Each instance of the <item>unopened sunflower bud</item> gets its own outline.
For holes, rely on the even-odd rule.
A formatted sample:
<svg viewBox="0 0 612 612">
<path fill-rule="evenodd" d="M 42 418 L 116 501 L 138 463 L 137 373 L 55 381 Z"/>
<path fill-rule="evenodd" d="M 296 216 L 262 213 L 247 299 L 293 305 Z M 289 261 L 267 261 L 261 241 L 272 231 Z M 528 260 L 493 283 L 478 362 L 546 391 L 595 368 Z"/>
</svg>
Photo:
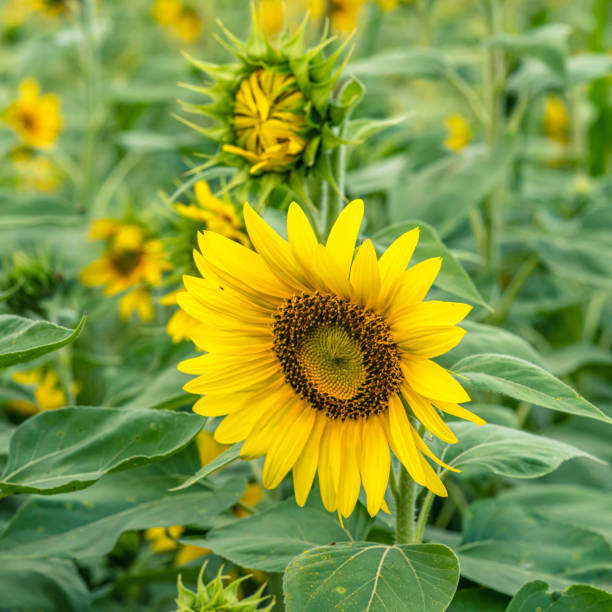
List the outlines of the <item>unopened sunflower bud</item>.
<svg viewBox="0 0 612 612">
<path fill-rule="evenodd" d="M 263 609 L 257 606 L 270 598 L 267 596 L 261 596 L 266 585 L 262 585 L 251 597 L 239 599 L 238 594 L 239 584 L 248 578 L 248 576 L 232 581 L 225 587 L 223 583 L 228 577 L 222 575 L 223 567 L 219 571 L 216 577 L 208 583 L 204 583 L 205 562 L 199 574 L 197 582 L 197 593 L 193 592 L 184 586 L 179 575 L 178 582 L 178 596 L 175 601 L 178 607 L 175 612 L 212 612 L 222 610 L 226 612 L 265 612 L 271 610 L 274 604 L 274 599 Z"/>
</svg>

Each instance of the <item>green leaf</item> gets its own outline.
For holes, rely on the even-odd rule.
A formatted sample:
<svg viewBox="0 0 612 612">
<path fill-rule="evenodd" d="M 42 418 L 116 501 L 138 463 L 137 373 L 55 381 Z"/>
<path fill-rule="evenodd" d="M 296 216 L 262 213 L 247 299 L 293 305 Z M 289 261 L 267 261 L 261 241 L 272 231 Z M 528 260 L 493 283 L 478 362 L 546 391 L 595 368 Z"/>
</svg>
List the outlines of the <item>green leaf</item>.
<svg viewBox="0 0 612 612">
<path fill-rule="evenodd" d="M 535 349 L 521 337 L 501 328 L 464 320 L 460 325 L 467 331 L 459 345 L 437 360 L 446 367 L 450 367 L 461 359 L 475 354 L 491 352 L 514 356 L 529 361 L 543 367 L 543 359 Z"/>
<path fill-rule="evenodd" d="M 408 219 L 421 219 L 436 228 L 441 237 L 445 237 L 459 225 L 469 212 L 473 208 L 496 187 L 512 163 L 518 150 L 518 141 L 508 139 L 491 152 L 485 151 L 474 154 L 459 154 L 446 157 L 405 178 L 391 193 L 390 214 L 393 222 L 400 222 Z"/>
<path fill-rule="evenodd" d="M 612 59 L 609 55 L 585 53 L 571 57 L 568 61 L 568 78 L 570 86 L 574 87 L 585 84 L 597 79 L 610 76 L 612 73 Z"/>
<path fill-rule="evenodd" d="M 84 314 L 77 327 L 73 330 L 45 321 L 29 319 L 17 316 L 4 314 L 0 316 L 0 368 L 5 368 L 15 364 L 29 361 L 69 344 L 77 338 L 82 331 L 86 318 Z"/>
<path fill-rule="evenodd" d="M 383 130 L 401 123 L 405 121 L 409 114 L 407 114 L 397 117 L 382 119 L 373 119 L 361 118 L 349 121 L 346 127 L 345 133 L 343 135 L 343 139 L 352 142 L 361 142 Z"/>
<path fill-rule="evenodd" d="M 508 597 L 491 590 L 482 588 L 466 588 L 457 592 L 447 612 L 474 612 L 478 611 L 487 612 L 506 612 Z"/>
<path fill-rule="evenodd" d="M 573 585 L 560 593 L 548 591 L 548 583 L 541 581 L 534 581 L 523 586 L 517 593 L 508 606 L 506 612 L 561 612 L 609 612 L 612 608 L 612 594 L 586 585 Z"/>
<path fill-rule="evenodd" d="M 597 346 L 586 344 L 577 344 L 563 347 L 557 347 L 544 356 L 546 367 L 550 372 L 557 376 L 562 376 L 573 372 L 581 368 L 586 365 L 612 365 L 612 355 L 609 350 L 604 349 Z"/>
<path fill-rule="evenodd" d="M 236 503 L 244 493 L 246 484 L 243 478 L 231 479 L 212 489 L 199 485 L 189 491 L 169 492 L 169 488 L 176 485 L 192 467 L 182 453 L 166 461 L 106 476 L 88 489 L 49 497 L 33 496 L 21 507 L 0 537 L 0 548 L 4 557 L 16 556 L 41 557 L 51 555 L 69 555 L 77 559 L 103 555 L 111 551 L 119 535 L 126 530 L 175 525 L 189 525 L 210 526 L 216 516 Z"/>
<path fill-rule="evenodd" d="M 570 526 L 539 514 L 527 511 L 502 499 L 489 499 L 475 502 L 468 507 L 463 516 L 463 543 L 455 550 L 459 556 L 462 575 L 485 586 L 510 595 L 516 593 L 525 582 L 537 579 L 545 580 L 555 589 L 566 588 L 577 582 L 590 583 L 603 588 L 612 583 L 612 549 L 602 536 L 586 529 Z"/>
<path fill-rule="evenodd" d="M 313 547 L 351 539 L 351 535 L 347 528 L 341 527 L 336 516 L 321 509 L 308 506 L 301 508 L 297 506 L 294 499 L 289 499 L 268 510 L 258 513 L 229 525 L 216 528 L 210 531 L 204 539 L 184 539 L 188 543 L 205 547 L 241 566 L 266 571 L 281 572 L 294 557 Z"/>
<path fill-rule="evenodd" d="M 204 466 L 186 480 L 180 485 L 171 490 L 181 490 L 189 487 L 219 470 L 239 459 L 242 443 L 236 443 L 222 453 L 213 460 Z"/>
<path fill-rule="evenodd" d="M 18 558 L 4 559 L 0 556 L 0 590 L 3 607 L 7 605 L 13 610 L 43 610 L 69 612 L 87 612 L 91 607 L 91 597 L 86 585 L 72 561 L 61 559 L 46 559 L 42 560 Z"/>
<path fill-rule="evenodd" d="M 472 467 L 489 470 L 496 474 L 507 477 L 526 479 L 539 477 L 552 472 L 563 462 L 576 457 L 586 457 L 595 461 L 602 461 L 581 450 L 559 441 L 547 438 L 516 429 L 495 425 L 480 426 L 466 422 L 459 422 L 449 424 L 459 441 L 451 445 L 444 445 L 444 450 L 441 454 L 441 459 L 453 467 L 461 469 Z"/>
<path fill-rule="evenodd" d="M 163 134 L 156 131 L 132 130 L 116 133 L 115 138 L 118 144 L 123 147 L 132 151 L 145 153 L 165 151 L 173 151 L 183 147 L 194 146 L 200 141 L 199 135 L 190 132 Z"/>
<path fill-rule="evenodd" d="M 570 387 L 540 367 L 527 361 L 506 355 L 487 353 L 464 358 L 454 366 L 453 370 L 467 387 L 479 390 L 498 393 L 539 406 L 566 413 L 592 418 L 611 423 L 612 419 L 605 414 Z"/>
<path fill-rule="evenodd" d="M 588 528 L 601 534 L 612 544 L 612 527 L 611 496 L 610 491 L 602 491 L 588 487 L 574 484 L 540 484 L 536 486 L 522 486 L 503 493 L 501 498 L 529 510 L 541 513 L 561 522 L 578 526 L 585 526 L 585 517 L 588 517 Z"/>
<path fill-rule="evenodd" d="M 176 452 L 187 445 L 201 429 L 205 420 L 198 415 L 139 409 L 122 409 L 91 407 L 76 407 L 43 412 L 25 421 L 14 433 L 10 442 L 8 463 L 0 481 L 0 489 L 4 492 L 33 492 L 48 494 L 88 487 L 106 473 L 129 468 L 159 460 Z"/>
<path fill-rule="evenodd" d="M 448 63 L 443 54 L 433 48 L 401 48 L 388 50 L 349 64 L 347 68 L 351 73 L 361 78 L 370 77 L 393 76 L 405 76 L 413 78 L 441 78 L 445 75 L 448 68 Z"/>
<path fill-rule="evenodd" d="M 431 257 L 443 257 L 443 262 L 442 268 L 436 280 L 436 284 L 440 289 L 473 303 L 478 304 L 490 309 L 476 288 L 472 280 L 459 262 L 446 247 L 440 239 L 434 229 L 427 224 L 419 221 L 406 221 L 383 229 L 372 236 L 372 240 L 377 250 L 382 251 L 398 237 L 404 233 L 416 227 L 420 227 L 420 238 L 415 254 L 415 263 Z"/>
<path fill-rule="evenodd" d="M 552 70 L 555 75 L 564 79 L 566 75 L 566 57 L 568 50 L 568 38 L 570 34 L 570 27 L 566 24 L 549 24 L 526 33 L 513 35 L 506 34 L 491 38 L 486 42 L 492 46 L 497 46 L 511 51 L 520 56 L 532 57 L 541 61 Z"/>
<path fill-rule="evenodd" d="M 324 610 L 355 610 L 372 611 L 409 610 L 413 612 L 442 612 L 447 609 L 457 586 L 459 575 L 458 560 L 450 549 L 438 544 L 400 545 L 389 546 L 364 542 L 341 542 L 335 545 L 318 547 L 308 551 L 294 559 L 287 568 L 284 583 L 287 612 L 318 612 Z"/>
</svg>

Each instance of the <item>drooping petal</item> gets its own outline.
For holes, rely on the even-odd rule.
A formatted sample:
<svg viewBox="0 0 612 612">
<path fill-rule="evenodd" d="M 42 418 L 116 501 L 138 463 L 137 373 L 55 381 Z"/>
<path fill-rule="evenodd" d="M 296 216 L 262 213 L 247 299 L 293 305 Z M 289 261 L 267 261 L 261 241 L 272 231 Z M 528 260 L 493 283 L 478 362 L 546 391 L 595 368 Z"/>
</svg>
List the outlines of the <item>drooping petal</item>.
<svg viewBox="0 0 612 612">
<path fill-rule="evenodd" d="M 322 501 L 325 508 L 330 512 L 335 511 L 337 506 L 336 498 L 337 494 L 337 490 L 334 481 L 333 474 L 336 466 L 332 467 L 331 463 L 334 462 L 332 444 L 332 436 L 334 432 L 338 427 L 337 422 L 329 421 L 324 430 L 321 439 L 319 454 L 318 471 L 319 485 Z"/>
<path fill-rule="evenodd" d="M 430 432 L 442 440 L 448 443 L 453 443 L 457 442 L 456 436 L 442 420 L 429 400 L 425 399 L 406 385 L 402 389 L 402 393 L 407 401 L 415 416 Z"/>
<path fill-rule="evenodd" d="M 456 403 L 447 402 L 436 400 L 434 400 L 435 405 L 441 410 L 446 413 L 472 422 L 480 426 L 486 424 L 486 421 L 480 417 Z"/>
<path fill-rule="evenodd" d="M 361 444 L 361 424 L 351 419 L 347 419 L 343 424 L 341 469 L 341 473 L 338 487 L 337 502 L 338 509 L 342 516 L 347 517 L 352 513 L 358 498 L 361 483 L 359 467 L 357 457 Z"/>
<path fill-rule="evenodd" d="M 461 403 L 470 401 L 469 395 L 448 371 L 438 364 L 428 359 L 416 356 L 405 356 L 401 363 L 402 372 L 407 384 L 418 393 L 434 400 L 438 399 L 449 402 Z"/>
</svg>

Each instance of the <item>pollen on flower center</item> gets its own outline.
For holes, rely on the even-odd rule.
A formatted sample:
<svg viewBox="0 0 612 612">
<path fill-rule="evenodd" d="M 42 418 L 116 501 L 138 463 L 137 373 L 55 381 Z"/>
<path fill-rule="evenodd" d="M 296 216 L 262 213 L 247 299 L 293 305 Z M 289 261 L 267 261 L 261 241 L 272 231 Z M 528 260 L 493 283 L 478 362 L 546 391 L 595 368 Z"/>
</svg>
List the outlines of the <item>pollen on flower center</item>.
<svg viewBox="0 0 612 612">
<path fill-rule="evenodd" d="M 399 350 L 392 339 L 390 331 L 382 317 L 336 296 L 303 293 L 287 299 L 276 314 L 274 329 L 274 348 L 286 379 L 300 397 L 332 419 L 362 418 L 387 410 L 389 396 L 398 392 L 402 379 Z"/>
</svg>

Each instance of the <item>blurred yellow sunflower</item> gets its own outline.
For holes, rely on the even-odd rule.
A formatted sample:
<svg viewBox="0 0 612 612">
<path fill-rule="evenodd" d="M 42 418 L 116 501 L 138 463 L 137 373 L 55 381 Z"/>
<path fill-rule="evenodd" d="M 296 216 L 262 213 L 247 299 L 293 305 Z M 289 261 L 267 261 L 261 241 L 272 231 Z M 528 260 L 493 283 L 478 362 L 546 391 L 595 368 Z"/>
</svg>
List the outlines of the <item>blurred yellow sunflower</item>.
<svg viewBox="0 0 612 612">
<path fill-rule="evenodd" d="M 55 94 L 40 95 L 40 89 L 37 81 L 31 77 L 22 81 L 19 87 L 19 97 L 5 110 L 3 117 L 6 123 L 17 133 L 24 143 L 36 147 L 48 147 L 54 144 L 62 127 L 62 121 L 60 115 L 60 100 Z"/>
<path fill-rule="evenodd" d="M 61 386 L 58 374 L 54 369 L 35 368 L 31 370 L 16 372 L 12 375 L 13 381 L 23 386 L 33 388 L 34 402 L 30 402 L 25 400 L 11 400 L 7 405 L 8 408 L 25 416 L 32 415 L 42 411 L 58 409 L 66 405 L 67 398 Z M 80 389 L 80 385 L 74 382 L 73 387 L 73 392 L 77 394 Z"/>
<path fill-rule="evenodd" d="M 347 206 L 336 220 L 325 246 L 319 243 L 302 209 L 292 202 L 287 219 L 288 242 L 279 236 L 246 204 L 244 210 L 247 231 L 257 253 L 211 231 L 199 235 L 200 252 L 194 252 L 195 262 L 203 278 L 184 277 L 186 292 L 178 295 L 180 308 L 202 323 L 202 331 L 193 340 L 209 353 L 180 363 L 179 370 L 199 376 L 185 385 L 186 391 L 204 395 L 192 408 L 202 416 L 226 416 L 215 431 L 215 440 L 226 445 L 242 441 L 241 457 L 250 459 L 264 455 L 263 485 L 274 489 L 292 469 L 297 504 L 304 505 L 317 472 L 324 507 L 347 517 L 354 509 L 362 482 L 366 492 L 368 512 L 373 516 L 382 508 L 389 477 L 391 449 L 416 482 L 446 496 L 446 489 L 422 453 L 439 463 L 416 431 L 404 406 L 431 432 L 448 443 L 457 441 L 437 410 L 480 423 L 484 422 L 458 404 L 471 399 L 452 375 L 432 360 L 458 344 L 465 331 L 457 326 L 472 307 L 459 303 L 423 300 L 441 267 L 441 258 L 428 259 L 406 270 L 419 237 L 417 229 L 400 236 L 378 260 L 371 240 L 354 249 L 363 214 L 363 203 L 358 199 Z"/>
<path fill-rule="evenodd" d="M 250 173 L 277 169 L 290 162 L 305 149 L 306 141 L 298 134 L 304 126 L 305 118 L 300 109 L 304 101 L 304 97 L 293 76 L 261 68 L 242 81 L 235 98 L 233 125 L 239 146 L 224 144 L 223 151 L 243 156 L 251 165 Z"/>
<path fill-rule="evenodd" d="M 143 228 L 133 223 L 124 223 L 110 219 L 102 219 L 93 221 L 90 232 L 90 240 L 106 240 L 106 247 L 101 258 L 81 270 L 80 279 L 87 286 L 104 286 L 105 295 L 114 295 L 132 288 L 131 292 L 122 297 L 119 303 L 119 314 L 124 319 L 128 319 L 135 310 L 143 321 L 150 321 L 153 317 L 153 308 L 150 295 L 150 287 L 160 284 L 163 271 L 171 267 L 170 263 L 166 261 L 162 243 L 158 240 L 146 238 Z"/>
<path fill-rule="evenodd" d="M 333 31 L 343 34 L 347 34 L 353 31 L 357 27 L 359 19 L 365 0 L 334 0 L 330 2 L 326 0 L 312 0 L 311 9 L 313 17 L 320 18 L 329 16 Z"/>
<path fill-rule="evenodd" d="M 470 142 L 472 135 L 470 125 L 465 117 L 459 114 L 454 114 L 445 119 L 444 124 L 447 131 L 447 135 L 445 141 L 445 146 L 452 151 L 458 151 L 462 149 Z"/>
<path fill-rule="evenodd" d="M 544 130 L 548 137 L 562 145 L 568 143 L 569 139 L 569 126 L 570 122 L 569 115 L 565 102 L 558 96 L 549 96 L 545 99 L 544 108 L 544 115 L 543 122 Z"/>
<path fill-rule="evenodd" d="M 47 157 L 35 153 L 27 147 L 19 147 L 10 154 L 17 176 L 17 183 L 20 188 L 27 191 L 32 190 L 47 193 L 54 191 L 61 185 L 61 178 L 58 170 Z"/>
<path fill-rule="evenodd" d="M 213 195 L 209 186 L 205 180 L 199 180 L 194 186 L 196 202 L 189 205 L 178 204 L 174 207 L 181 216 L 205 224 L 207 229 L 214 231 L 245 245 L 249 245 L 248 239 L 244 231 L 242 222 L 231 202 L 224 201 Z"/>
<path fill-rule="evenodd" d="M 151 10 L 151 14 L 156 21 L 162 25 L 166 26 L 175 37 L 187 42 L 194 42 L 201 34 L 203 26 L 199 13 L 192 7 L 186 5 L 180 0 L 156 0 Z"/>
</svg>

